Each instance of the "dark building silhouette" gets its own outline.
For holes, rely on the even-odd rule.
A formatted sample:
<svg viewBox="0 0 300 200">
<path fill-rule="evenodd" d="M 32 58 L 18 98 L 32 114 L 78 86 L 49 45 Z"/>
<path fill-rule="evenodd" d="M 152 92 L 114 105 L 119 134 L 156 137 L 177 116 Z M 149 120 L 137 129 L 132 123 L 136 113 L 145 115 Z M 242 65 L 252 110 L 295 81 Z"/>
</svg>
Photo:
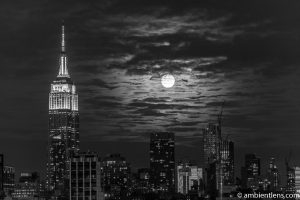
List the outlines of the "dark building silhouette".
<svg viewBox="0 0 300 200">
<path fill-rule="evenodd" d="M 112 154 L 107 156 L 102 160 L 101 164 L 102 186 L 106 195 L 108 199 L 117 199 L 121 198 L 122 200 L 122 196 L 127 195 L 129 186 L 130 186 L 130 172 L 131 174 L 130 166 L 126 159 L 119 154 Z"/>
<path fill-rule="evenodd" d="M 175 138 L 174 133 L 166 132 L 159 132 L 157 133 L 152 133 L 150 137 L 150 180 L 151 186 L 155 191 L 168 192 L 175 192 Z"/>
<path fill-rule="evenodd" d="M 257 190 L 258 189 L 258 185 L 261 167 L 260 166 L 260 158 L 256 157 L 256 155 L 254 154 L 246 154 L 245 157 L 245 166 L 241 168 L 243 169 L 241 170 L 242 176 L 242 187 L 245 188 L 249 188 L 253 190 Z"/>
<path fill-rule="evenodd" d="M 3 183 L 3 188 L 6 196 L 11 196 L 11 193 L 14 191 L 15 187 L 15 168 L 10 166 L 4 166 Z"/>
<path fill-rule="evenodd" d="M 207 194 L 213 199 L 217 197 L 219 188 L 220 187 L 221 175 L 220 171 L 221 171 L 220 153 L 221 139 L 221 128 L 219 124 L 214 124 L 210 123 L 207 127 L 208 128 L 203 129 L 203 137 L 204 169 L 204 175 L 205 189 Z"/>
<path fill-rule="evenodd" d="M 67 66 L 67 58 L 65 49 L 64 26 L 62 26 L 62 39 L 59 71 L 56 80 L 52 81 L 49 97 L 49 129 L 48 152 L 47 175 L 47 181 L 46 183 L 48 190 L 53 191 L 55 190 L 58 195 L 64 190 L 68 163 L 69 158 L 75 153 L 79 151 L 79 124 L 78 101 L 78 95 L 76 89 L 76 87 L 70 77 Z"/>
<path fill-rule="evenodd" d="M 101 173 L 100 160 L 96 153 L 80 153 L 80 154 L 73 156 L 70 161 L 69 166 L 70 164 L 69 171 L 69 194 L 70 200 L 87 200 L 85 199 L 94 200 L 104 200 L 104 195 L 101 191 Z"/>
<path fill-rule="evenodd" d="M 279 191 L 280 187 L 279 189 L 280 183 L 280 176 L 279 171 L 275 163 L 275 158 L 271 158 L 269 164 L 269 166 L 267 172 L 267 178 L 270 182 L 270 190 L 274 192 L 277 191 Z"/>
</svg>

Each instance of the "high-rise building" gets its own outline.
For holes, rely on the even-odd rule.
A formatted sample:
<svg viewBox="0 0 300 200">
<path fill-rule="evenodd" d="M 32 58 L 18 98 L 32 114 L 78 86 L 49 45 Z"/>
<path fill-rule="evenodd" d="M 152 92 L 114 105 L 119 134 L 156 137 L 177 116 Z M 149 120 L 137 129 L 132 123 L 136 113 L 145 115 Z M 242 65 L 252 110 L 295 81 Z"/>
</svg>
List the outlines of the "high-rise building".
<svg viewBox="0 0 300 200">
<path fill-rule="evenodd" d="M 204 170 L 204 177 L 206 188 L 206 192 L 211 198 L 215 198 L 217 196 L 221 181 L 221 176 L 220 172 L 221 172 L 220 158 L 221 132 L 221 128 L 219 124 L 214 124 L 210 123 L 207 127 L 208 128 L 203 129 L 203 148 L 204 166 L 203 164 Z"/>
<path fill-rule="evenodd" d="M 188 162 L 181 162 L 183 163 L 179 163 L 176 168 L 176 190 L 178 193 L 185 194 L 185 195 L 191 192 L 194 193 L 199 193 L 200 191 L 200 186 L 202 182 L 203 178 L 203 173 L 202 168 L 199 168 L 199 167 Z"/>
<path fill-rule="evenodd" d="M 152 133 L 150 137 L 150 180 L 151 186 L 155 191 L 168 192 L 175 192 L 175 137 L 174 133 L 166 132 L 158 132 L 156 133 Z"/>
<path fill-rule="evenodd" d="M 129 184 L 130 186 L 130 166 L 126 159 L 119 154 L 112 154 L 107 156 L 103 159 L 101 163 L 102 179 L 103 187 L 106 197 L 107 197 L 111 199 L 116 199 L 120 198 L 124 195 L 127 195 Z"/>
<path fill-rule="evenodd" d="M 85 200 L 87 199 L 92 200 L 104 200 L 104 195 L 101 191 L 101 173 L 100 160 L 96 153 L 92 153 L 81 153 L 77 155 L 72 156 L 69 165 L 69 200 Z"/>
<path fill-rule="evenodd" d="M 204 166 L 207 166 L 212 163 L 219 159 L 220 147 L 221 138 L 221 134 L 220 127 L 217 125 L 210 123 L 207 128 L 203 129 L 203 136 L 204 154 Z"/>
<path fill-rule="evenodd" d="M 300 193 L 300 167 L 294 167 L 295 177 L 295 191 L 296 193 Z"/>
<path fill-rule="evenodd" d="M 4 172 L 3 177 L 4 175 L 3 184 L 3 188 L 6 196 L 11 196 L 11 194 L 14 190 L 15 186 L 15 168 L 10 166 L 4 166 Z"/>
<path fill-rule="evenodd" d="M 257 190 L 259 181 L 260 171 L 261 167 L 260 166 L 260 158 L 256 157 L 256 155 L 254 154 L 246 154 L 245 157 L 245 167 L 242 167 L 242 186 L 245 188 L 250 188 L 254 190 Z"/>
<path fill-rule="evenodd" d="M 49 128 L 48 151 L 47 176 L 46 186 L 47 185 L 49 191 L 63 191 L 65 187 L 65 181 L 67 174 L 67 168 L 69 159 L 71 156 L 79 151 L 79 124 L 78 101 L 78 95 L 76 89 L 76 87 L 70 77 L 67 66 L 67 58 L 65 48 L 65 43 L 64 24 L 62 27 L 62 34 L 61 51 L 59 72 L 55 80 L 52 82 L 49 97 Z"/>
<path fill-rule="evenodd" d="M 234 143 L 231 141 L 226 140 L 222 140 L 221 142 L 220 149 L 220 157 L 221 173 L 220 171 L 222 186 L 233 186 L 234 184 L 235 177 L 234 176 Z"/>
<path fill-rule="evenodd" d="M 276 192 L 274 191 L 278 191 L 280 188 L 279 189 L 280 180 L 280 176 L 279 171 L 275 163 L 275 158 L 271 158 L 269 164 L 269 166 L 267 172 L 267 178 L 270 182 L 270 190 Z"/>
<path fill-rule="evenodd" d="M 40 195 L 40 178 L 37 172 L 32 172 L 34 173 L 21 173 L 18 183 L 15 186 L 14 192 L 12 194 L 12 198 L 15 199 L 23 200 L 26 199 L 39 199 Z"/>
</svg>

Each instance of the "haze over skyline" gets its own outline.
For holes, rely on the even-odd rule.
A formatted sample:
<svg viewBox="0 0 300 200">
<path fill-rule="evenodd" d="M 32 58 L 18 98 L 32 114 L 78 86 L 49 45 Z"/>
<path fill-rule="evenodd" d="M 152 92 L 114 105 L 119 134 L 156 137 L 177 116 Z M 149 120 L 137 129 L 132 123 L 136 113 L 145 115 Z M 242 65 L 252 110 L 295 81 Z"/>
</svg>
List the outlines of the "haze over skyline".
<svg viewBox="0 0 300 200">
<path fill-rule="evenodd" d="M 96 151 L 102 156 L 108 153 L 121 152 L 135 167 L 148 166 L 148 133 L 156 130 L 173 131 L 176 135 L 176 158 L 188 157 L 197 161 L 200 149 L 201 131 L 209 121 L 215 121 L 221 105 L 225 100 L 223 128 L 223 133 L 234 141 L 238 150 L 236 160 L 237 166 L 242 165 L 244 153 L 254 152 L 263 157 L 275 156 L 280 164 L 280 170 L 284 173 L 283 159 L 290 150 L 299 151 L 299 95 L 299 62 L 300 32 L 298 24 L 300 3 L 296 1 L 229 1 L 225 2 L 213 1 L 136 1 L 32 1 L 14 3 L 2 0 L 0 8 L 0 63 L 1 107 L 0 146 L 8 164 L 15 166 L 18 171 L 45 171 L 48 128 L 48 100 L 49 86 L 58 73 L 60 46 L 60 26 L 63 18 L 66 25 L 66 43 L 69 61 L 69 71 L 78 88 L 79 99 L 81 151 L 89 150 Z M 174 87 L 168 89 L 161 87 L 160 76 L 165 73 L 172 73 L 176 80 Z M 295 164 L 300 164 L 295 152 L 293 158 Z"/>
</svg>

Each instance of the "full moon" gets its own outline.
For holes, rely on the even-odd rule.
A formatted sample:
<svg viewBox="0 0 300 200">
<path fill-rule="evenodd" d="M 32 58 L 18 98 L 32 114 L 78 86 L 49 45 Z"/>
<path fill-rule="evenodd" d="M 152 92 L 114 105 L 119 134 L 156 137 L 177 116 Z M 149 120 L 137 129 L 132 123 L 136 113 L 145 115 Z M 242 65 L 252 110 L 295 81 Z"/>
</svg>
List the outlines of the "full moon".
<svg viewBox="0 0 300 200">
<path fill-rule="evenodd" d="M 175 79 L 173 75 L 169 74 L 164 74 L 166 75 L 163 75 L 161 79 L 161 85 L 162 83 L 163 87 L 168 88 L 174 87 L 173 86 L 175 83 Z"/>
</svg>

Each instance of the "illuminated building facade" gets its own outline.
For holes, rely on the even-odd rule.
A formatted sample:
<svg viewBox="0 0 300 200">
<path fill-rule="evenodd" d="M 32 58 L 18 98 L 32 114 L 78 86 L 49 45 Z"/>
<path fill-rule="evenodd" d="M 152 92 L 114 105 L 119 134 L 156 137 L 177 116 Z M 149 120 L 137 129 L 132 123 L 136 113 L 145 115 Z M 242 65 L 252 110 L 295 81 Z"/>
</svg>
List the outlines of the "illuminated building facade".
<svg viewBox="0 0 300 200">
<path fill-rule="evenodd" d="M 68 161 L 71 156 L 79 151 L 79 124 L 78 101 L 78 95 L 76 89 L 76 87 L 72 81 L 68 72 L 67 63 L 67 58 L 65 48 L 65 41 L 64 26 L 62 26 L 62 38 L 60 62 L 59 72 L 56 79 L 52 82 L 49 97 L 49 129 L 48 152 L 47 175 L 47 180 L 46 184 L 49 191 L 53 191 L 55 190 L 62 191 L 65 186 L 65 180 L 67 172 Z"/>
<path fill-rule="evenodd" d="M 203 173 L 202 168 L 199 168 L 198 166 L 190 164 L 191 163 L 179 163 L 176 168 L 176 190 L 178 193 L 185 194 L 185 195 L 192 192 L 193 193 L 199 193 L 200 191 L 200 187 L 203 177 Z"/>
<path fill-rule="evenodd" d="M 70 161 L 69 165 L 69 194 L 70 200 L 87 200 L 85 199 L 94 200 L 103 200 L 104 196 L 101 190 L 101 173 L 100 160 L 97 155 L 98 154 L 92 153 L 82 153 L 73 156 Z"/>
<path fill-rule="evenodd" d="M 174 133 L 166 132 L 159 132 L 157 133 L 152 133 L 150 137 L 150 180 L 151 186 L 155 191 L 168 192 L 175 192 L 175 137 Z"/>
<path fill-rule="evenodd" d="M 14 191 L 15 187 L 15 168 L 10 166 L 4 166 L 4 172 L 3 177 L 4 175 L 3 184 L 3 188 L 6 196 L 11 196 L 11 193 Z"/>
</svg>

